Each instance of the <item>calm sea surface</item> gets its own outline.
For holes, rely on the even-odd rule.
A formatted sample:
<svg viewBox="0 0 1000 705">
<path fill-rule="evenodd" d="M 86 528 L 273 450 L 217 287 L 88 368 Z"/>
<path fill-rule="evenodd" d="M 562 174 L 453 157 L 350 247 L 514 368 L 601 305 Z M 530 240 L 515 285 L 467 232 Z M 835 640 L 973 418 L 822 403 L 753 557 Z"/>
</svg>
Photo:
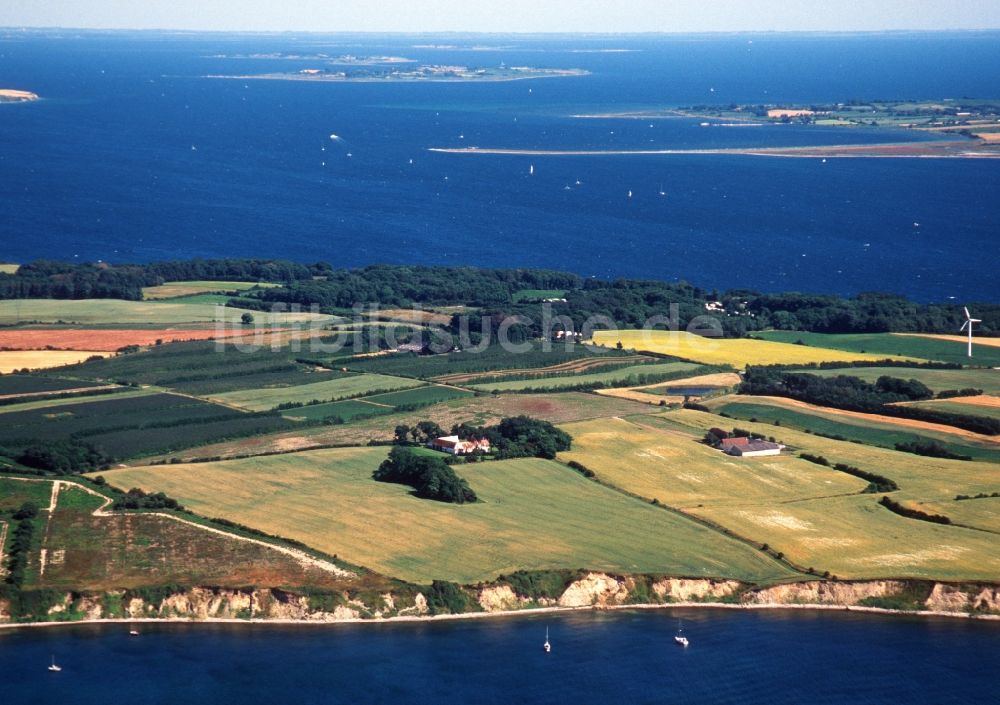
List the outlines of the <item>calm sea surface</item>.
<svg viewBox="0 0 1000 705">
<path fill-rule="evenodd" d="M 0 106 L 0 259 L 24 261 L 40 257 L 119 261 L 236 256 L 280 257 L 350 266 L 377 262 L 549 267 L 600 277 L 685 278 L 702 286 L 841 292 L 889 290 L 925 300 L 997 300 L 1000 161 L 867 159 L 827 160 L 723 156 L 543 157 L 433 154 L 426 148 L 466 146 L 557 149 L 749 147 L 927 139 L 916 134 L 785 126 L 734 128 L 701 127 L 698 120 L 576 120 L 571 115 L 705 103 L 844 101 L 850 99 L 1000 97 L 1000 33 L 842 36 L 733 35 L 644 38 L 375 37 L 306 35 L 24 34 L 0 33 L 0 86 L 33 90 L 45 98 L 39 103 Z M 203 75 L 296 71 L 318 62 L 211 57 L 262 52 L 401 55 L 425 62 L 476 66 L 521 65 L 589 68 L 593 76 L 501 83 L 335 84 L 207 79 Z M 475 51 L 415 47 L 444 44 L 487 46 Z M 621 53 L 592 53 L 607 48 L 630 49 Z"/>
<path fill-rule="evenodd" d="M 414 624 L 301 627 L 184 625 L 142 626 L 142 637 L 129 637 L 121 624 L 0 632 L 0 691 L 9 703 L 217 703 L 498 703 L 600 703 L 869 704 L 884 703 L 971 704 L 996 702 L 996 655 L 1000 642 L 1000 624 L 967 621 L 798 611 L 738 612 L 703 610 L 671 610 Z M 671 641 L 680 618 L 692 644 L 684 650 Z M 549 627 L 553 651 L 546 655 L 541 648 L 545 628 Z M 53 654 L 64 670 L 58 674 L 45 670 Z"/>
</svg>

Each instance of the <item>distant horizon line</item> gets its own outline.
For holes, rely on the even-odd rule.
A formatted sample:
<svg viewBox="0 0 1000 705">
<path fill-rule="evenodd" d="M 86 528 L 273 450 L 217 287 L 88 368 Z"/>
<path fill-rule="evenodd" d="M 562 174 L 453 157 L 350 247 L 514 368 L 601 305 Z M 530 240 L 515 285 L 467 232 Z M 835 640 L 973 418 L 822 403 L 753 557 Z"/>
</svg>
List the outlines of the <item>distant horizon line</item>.
<svg viewBox="0 0 1000 705">
<path fill-rule="evenodd" d="M 446 36 L 534 37 L 637 37 L 765 35 L 850 35 L 923 34 L 983 34 L 1000 32 L 1000 26 L 985 28 L 918 28 L 856 29 L 841 30 L 835 29 L 785 29 L 697 30 L 675 31 L 621 31 L 617 32 L 587 31 L 504 31 L 469 30 L 351 30 L 281 29 L 272 30 L 256 29 L 198 29 L 167 27 L 96 27 L 25 25 L 0 25 L 0 32 L 40 32 L 63 31 L 105 33 L 229 34 L 252 35 L 295 35 Z"/>
</svg>

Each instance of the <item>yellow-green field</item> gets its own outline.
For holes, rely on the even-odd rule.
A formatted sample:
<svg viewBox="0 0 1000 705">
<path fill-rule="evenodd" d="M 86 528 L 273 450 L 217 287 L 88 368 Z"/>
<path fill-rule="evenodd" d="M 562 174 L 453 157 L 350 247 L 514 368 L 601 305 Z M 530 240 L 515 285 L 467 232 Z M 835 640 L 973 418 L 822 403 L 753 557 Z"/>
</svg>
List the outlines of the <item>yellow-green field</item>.
<svg viewBox="0 0 1000 705">
<path fill-rule="evenodd" d="M 39 369 L 44 369 L 79 363 L 94 355 L 106 357 L 110 354 L 106 352 L 81 351 L 41 350 L 39 351 L 0 351 L 0 373 L 6 374 L 16 370 L 27 368 L 32 370 Z"/>
<path fill-rule="evenodd" d="M 280 285 L 269 283 L 237 282 L 225 281 L 203 281 L 185 281 L 169 282 L 155 287 L 146 287 L 142 289 L 143 299 L 148 300 L 167 299 L 206 293 L 222 293 L 234 291 L 245 291 L 256 287 L 265 288 L 275 287 Z"/>
<path fill-rule="evenodd" d="M 912 507 L 929 513 L 940 514 L 950 517 L 954 523 L 989 530 L 1000 534 L 1000 497 L 982 498 L 963 500 L 915 501 L 908 503 Z"/>
<path fill-rule="evenodd" d="M 782 427 L 743 421 L 735 422 L 742 428 L 775 437 L 790 446 L 789 453 L 805 451 L 891 478 L 901 487 L 892 497 L 905 505 L 951 516 L 954 522 L 974 527 L 944 526 L 899 516 L 878 505 L 879 494 L 842 494 L 860 491 L 866 483 L 846 474 L 834 481 L 831 469 L 788 458 L 784 467 L 771 458 L 738 460 L 735 468 L 720 454 L 717 469 L 705 464 L 707 459 L 684 444 L 694 443 L 710 427 L 732 428 L 733 420 L 689 409 L 633 418 L 633 425 L 653 426 L 663 433 L 659 438 L 628 429 L 601 444 L 601 427 L 570 423 L 563 427 L 577 435 L 571 457 L 597 472 L 599 478 L 645 497 L 658 498 L 669 504 L 672 496 L 684 510 L 710 520 L 756 542 L 767 543 L 799 565 L 833 573 L 841 578 L 916 577 L 940 579 L 1000 579 L 1000 552 L 996 551 L 999 504 L 990 499 L 953 502 L 957 494 L 973 495 L 1000 491 L 1000 475 L 996 464 L 927 458 L 857 443 L 833 440 Z M 793 495 L 823 488 L 828 478 L 839 491 L 800 500 Z M 739 464 L 745 464 L 746 478 L 734 479 Z M 786 473 L 796 467 L 803 473 L 793 478 Z M 634 463 L 615 459 L 632 455 Z"/>
<path fill-rule="evenodd" d="M 306 403 L 316 400 L 328 401 L 342 399 L 376 391 L 391 391 L 422 386 L 425 382 L 408 378 L 374 374 L 357 374 L 346 376 L 338 376 L 325 381 L 296 386 L 254 389 L 230 392 L 209 396 L 211 400 L 255 411 L 269 410 L 282 403 Z"/>
<path fill-rule="evenodd" d="M 762 582 L 789 577 L 792 573 L 757 550 L 686 519 L 600 485 L 555 462 L 531 459 L 473 464 L 458 469 L 481 498 L 477 504 L 455 505 L 414 498 L 406 486 L 375 482 L 370 475 L 387 453 L 385 447 L 322 450 L 242 460 L 119 470 L 103 473 L 113 485 L 165 492 L 200 514 L 225 518 L 299 541 L 347 560 L 399 578 L 426 583 L 435 578 L 471 583 L 519 569 L 582 568 L 624 572 L 645 572 L 689 576 L 722 576 Z"/>
<path fill-rule="evenodd" d="M 775 502 L 724 507 L 708 505 L 693 512 L 724 525 L 742 535 L 751 536 L 781 551 L 794 562 L 845 578 L 909 577 L 935 579 L 978 579 L 995 581 L 1000 579 L 1000 553 L 996 549 L 1000 535 L 954 526 L 945 526 L 899 516 L 880 506 L 877 495 L 859 495 L 790 503 Z"/>
<path fill-rule="evenodd" d="M 222 320 L 238 324 L 246 310 L 222 307 L 209 304 L 195 304 L 94 299 L 71 300 L 23 299 L 0 301 L 0 326 L 28 322 L 54 323 L 60 322 L 89 325 L 172 325 L 184 323 L 209 323 Z M 290 313 L 267 313 L 254 311 L 255 324 L 272 326 L 293 323 L 336 321 L 336 317 L 306 312 Z"/>
<path fill-rule="evenodd" d="M 865 481 L 805 461 L 788 454 L 782 456 L 740 459 L 728 456 L 699 442 L 697 438 L 641 425 L 641 419 L 634 423 L 623 418 L 566 424 L 561 427 L 573 437 L 573 451 L 559 454 L 560 460 L 575 460 L 596 473 L 598 478 L 632 493 L 673 506 L 685 508 L 708 502 L 726 504 L 776 500 L 787 501 L 859 492 L 867 486 Z"/>
<path fill-rule="evenodd" d="M 7 263 L 0 263 L 0 273 L 12 274 L 16 274 L 20 266 L 19 264 Z"/>
<path fill-rule="evenodd" d="M 593 343 L 614 348 L 620 341 L 625 349 L 665 354 L 707 364 L 728 364 L 741 369 L 749 365 L 792 364 L 804 364 L 824 362 L 885 359 L 890 356 L 832 350 L 760 340 L 707 338 L 685 332 L 634 330 L 618 331 L 596 331 L 593 336 Z"/>
</svg>

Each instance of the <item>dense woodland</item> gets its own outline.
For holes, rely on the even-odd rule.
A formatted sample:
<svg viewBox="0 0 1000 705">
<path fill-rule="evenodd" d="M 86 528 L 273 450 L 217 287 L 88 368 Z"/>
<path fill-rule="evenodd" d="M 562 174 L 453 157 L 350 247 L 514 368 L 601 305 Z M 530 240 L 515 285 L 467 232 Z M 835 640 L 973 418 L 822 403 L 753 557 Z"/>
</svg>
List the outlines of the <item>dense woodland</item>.
<svg viewBox="0 0 1000 705">
<path fill-rule="evenodd" d="M 552 315 L 569 317 L 578 331 L 586 319 L 605 315 L 620 327 L 641 326 L 652 316 L 669 317 L 674 303 L 678 327 L 685 328 L 697 317 L 706 315 L 705 303 L 719 301 L 724 310 L 711 313 L 725 334 L 731 337 L 769 328 L 829 333 L 914 331 L 955 333 L 964 320 L 960 306 L 952 304 L 919 304 L 891 294 L 867 293 L 851 297 L 789 293 L 760 293 L 748 290 L 710 291 L 682 282 L 584 279 L 578 275 L 544 270 L 378 265 L 354 269 L 335 269 L 325 263 L 306 264 L 266 260 L 195 260 L 138 264 L 70 264 L 40 260 L 22 266 L 15 275 L 0 273 L 0 299 L 27 298 L 83 299 L 100 298 L 141 299 L 141 288 L 170 281 L 199 280 L 263 281 L 285 284 L 281 287 L 257 291 L 233 303 L 244 307 L 265 308 L 277 303 L 321 306 L 326 311 L 344 312 L 361 303 L 380 307 L 462 305 L 478 307 L 498 324 L 505 316 L 524 315 L 533 319 L 523 330 L 527 338 L 541 334 L 542 301 L 518 299 L 517 293 L 529 290 L 565 292 L 565 301 L 551 301 Z M 980 335 L 1000 335 L 1000 304 L 974 303 L 976 316 L 984 320 L 977 328 Z"/>
</svg>

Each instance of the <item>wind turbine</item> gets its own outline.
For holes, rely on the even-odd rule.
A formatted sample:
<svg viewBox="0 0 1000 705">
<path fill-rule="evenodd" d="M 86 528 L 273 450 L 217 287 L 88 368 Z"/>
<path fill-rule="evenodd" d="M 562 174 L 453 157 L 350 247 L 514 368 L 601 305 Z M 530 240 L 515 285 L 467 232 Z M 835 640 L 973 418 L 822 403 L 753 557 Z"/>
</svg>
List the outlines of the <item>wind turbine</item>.
<svg viewBox="0 0 1000 705">
<path fill-rule="evenodd" d="M 967 329 L 968 335 L 968 357 L 972 358 L 972 346 L 973 324 L 982 322 L 981 319 L 973 319 L 967 307 L 963 307 L 966 318 L 966 320 L 960 328 L 960 332 Z"/>
</svg>

